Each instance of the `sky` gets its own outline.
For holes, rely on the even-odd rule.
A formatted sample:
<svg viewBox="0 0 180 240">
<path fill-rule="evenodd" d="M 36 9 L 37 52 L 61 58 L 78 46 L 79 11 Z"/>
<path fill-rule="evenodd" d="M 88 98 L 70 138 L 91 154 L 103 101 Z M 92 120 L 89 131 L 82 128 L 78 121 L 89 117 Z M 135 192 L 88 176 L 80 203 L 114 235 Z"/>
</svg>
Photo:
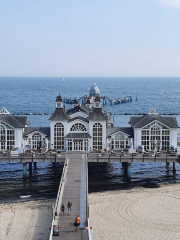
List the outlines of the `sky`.
<svg viewBox="0 0 180 240">
<path fill-rule="evenodd" d="M 5 0 L 0 0 L 0 76 L 19 76 L 66 77 L 180 77 L 180 0 L 68 0 Z"/>
</svg>

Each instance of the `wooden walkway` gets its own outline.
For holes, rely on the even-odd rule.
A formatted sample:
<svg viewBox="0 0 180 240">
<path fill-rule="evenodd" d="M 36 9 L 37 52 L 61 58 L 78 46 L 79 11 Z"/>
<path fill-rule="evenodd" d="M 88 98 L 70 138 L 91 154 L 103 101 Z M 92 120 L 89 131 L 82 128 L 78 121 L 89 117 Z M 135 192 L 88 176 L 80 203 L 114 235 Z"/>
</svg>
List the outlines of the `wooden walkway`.
<svg viewBox="0 0 180 240">
<path fill-rule="evenodd" d="M 68 154 L 69 162 L 67 171 L 66 180 L 63 193 L 62 202 L 62 204 L 60 201 L 58 208 L 58 217 L 56 217 L 55 224 L 59 225 L 59 236 L 53 236 L 52 240 L 53 239 L 70 240 L 84 240 L 88 239 L 88 231 L 84 229 L 85 225 L 86 211 L 86 196 L 85 191 L 86 187 L 85 174 L 85 155 L 83 154 L 78 154 L 74 153 L 72 154 Z M 64 216 L 61 216 L 61 212 L 60 209 L 63 202 L 67 207 L 67 204 L 69 200 L 72 202 L 72 210 L 70 216 L 68 216 L 68 209 L 65 210 L 65 212 Z M 81 216 L 81 223 L 79 232 L 75 232 L 74 222 L 77 215 Z"/>
</svg>

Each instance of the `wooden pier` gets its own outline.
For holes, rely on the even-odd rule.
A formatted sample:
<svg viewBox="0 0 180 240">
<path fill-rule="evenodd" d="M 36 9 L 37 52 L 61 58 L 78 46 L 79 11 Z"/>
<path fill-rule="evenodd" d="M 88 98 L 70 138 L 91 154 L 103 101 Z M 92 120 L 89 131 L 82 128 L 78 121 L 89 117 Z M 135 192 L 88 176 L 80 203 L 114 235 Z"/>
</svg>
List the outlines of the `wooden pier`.
<svg viewBox="0 0 180 240">
<path fill-rule="evenodd" d="M 63 184 L 58 194 L 57 199 L 59 199 L 58 203 L 55 210 L 55 216 L 52 225 L 52 229 L 54 224 L 59 226 L 59 236 L 53 236 L 53 228 L 50 235 L 50 239 L 72 240 L 76 239 L 77 240 L 83 240 L 90 239 L 88 234 L 89 230 L 85 230 L 88 226 L 88 219 L 89 215 L 88 206 L 87 172 L 87 165 L 86 158 L 85 154 L 77 154 L 73 153 L 68 155 L 67 173 L 64 175 L 62 180 Z M 67 207 L 63 216 L 61 214 L 61 207 L 63 202 L 67 206 L 68 201 L 72 201 L 72 210 L 70 216 L 68 214 L 68 210 Z M 79 232 L 75 232 L 74 222 L 77 215 L 79 215 L 81 219 L 80 229 Z"/>
<path fill-rule="evenodd" d="M 87 157 L 87 161 L 85 162 L 95 162 L 108 163 L 119 162 L 123 163 L 126 167 L 127 171 L 127 176 L 130 180 L 131 176 L 131 164 L 135 162 L 157 162 L 167 163 L 165 164 L 173 163 L 173 170 L 175 173 L 176 169 L 175 163 L 180 163 L 180 155 L 177 155 L 177 153 L 173 153 L 169 154 L 165 153 L 135 153 L 129 154 L 113 153 L 104 153 L 100 154 L 96 153 L 88 153 L 88 155 L 86 151 Z M 23 178 L 26 179 L 27 175 L 27 165 L 29 162 L 29 173 L 33 172 L 32 171 L 32 164 L 36 165 L 36 163 L 41 162 L 48 162 L 53 163 L 57 162 L 60 163 L 64 163 L 66 158 L 67 158 L 67 154 L 77 156 L 77 153 L 74 152 L 70 153 L 62 153 L 61 156 L 56 155 L 58 154 L 53 155 L 47 152 L 46 154 L 19 154 L 19 156 L 12 156 L 10 155 L 0 156 L 0 162 L 8 162 L 10 163 L 21 162 L 23 166 Z"/>
</svg>

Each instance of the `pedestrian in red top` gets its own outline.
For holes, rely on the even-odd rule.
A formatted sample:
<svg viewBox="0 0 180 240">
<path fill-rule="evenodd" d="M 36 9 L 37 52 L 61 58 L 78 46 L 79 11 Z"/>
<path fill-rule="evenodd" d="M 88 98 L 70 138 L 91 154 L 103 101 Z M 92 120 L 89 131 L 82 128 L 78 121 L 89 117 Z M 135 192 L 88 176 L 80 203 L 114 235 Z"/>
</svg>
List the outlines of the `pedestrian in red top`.
<svg viewBox="0 0 180 240">
<path fill-rule="evenodd" d="M 76 230 L 74 231 L 79 231 L 79 227 L 81 220 L 78 214 L 75 220 L 74 226 L 76 226 Z"/>
</svg>

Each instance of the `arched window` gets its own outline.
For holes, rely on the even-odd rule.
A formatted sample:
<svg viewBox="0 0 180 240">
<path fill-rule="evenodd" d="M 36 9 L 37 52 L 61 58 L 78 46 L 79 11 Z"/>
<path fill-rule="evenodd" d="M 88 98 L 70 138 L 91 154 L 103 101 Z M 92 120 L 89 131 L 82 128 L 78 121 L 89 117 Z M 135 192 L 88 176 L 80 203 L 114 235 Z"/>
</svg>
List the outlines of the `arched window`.
<svg viewBox="0 0 180 240">
<path fill-rule="evenodd" d="M 93 149 L 101 149 L 102 151 L 102 125 L 99 123 L 95 123 L 93 126 Z"/>
<path fill-rule="evenodd" d="M 154 150 L 155 146 L 155 139 L 157 142 L 157 149 L 160 149 L 165 150 L 169 149 L 170 142 L 170 132 L 168 128 L 163 125 L 162 125 L 158 122 L 154 122 L 150 124 L 143 129 L 142 130 L 141 140 L 141 144 L 144 145 L 145 150 L 149 149 L 150 150 Z"/>
<path fill-rule="evenodd" d="M 42 142 L 42 138 L 40 134 L 39 133 L 35 133 L 32 137 L 32 148 L 35 149 L 40 149 Z"/>
<path fill-rule="evenodd" d="M 118 133 L 115 137 L 115 140 L 124 140 L 124 135 L 122 133 Z"/>
<path fill-rule="evenodd" d="M 126 143 L 124 135 L 122 133 L 118 133 L 115 137 L 115 149 L 122 149 L 126 148 Z"/>
<path fill-rule="evenodd" d="M 70 131 L 87 131 L 85 126 L 80 123 L 78 123 L 74 124 L 71 128 Z"/>
<path fill-rule="evenodd" d="M 64 127 L 62 123 L 56 123 L 54 127 L 54 148 L 57 149 L 64 150 Z"/>
<path fill-rule="evenodd" d="M 151 140 L 155 140 L 156 137 L 156 140 L 160 140 L 161 130 L 160 126 L 156 124 L 154 124 L 151 128 Z"/>
</svg>

